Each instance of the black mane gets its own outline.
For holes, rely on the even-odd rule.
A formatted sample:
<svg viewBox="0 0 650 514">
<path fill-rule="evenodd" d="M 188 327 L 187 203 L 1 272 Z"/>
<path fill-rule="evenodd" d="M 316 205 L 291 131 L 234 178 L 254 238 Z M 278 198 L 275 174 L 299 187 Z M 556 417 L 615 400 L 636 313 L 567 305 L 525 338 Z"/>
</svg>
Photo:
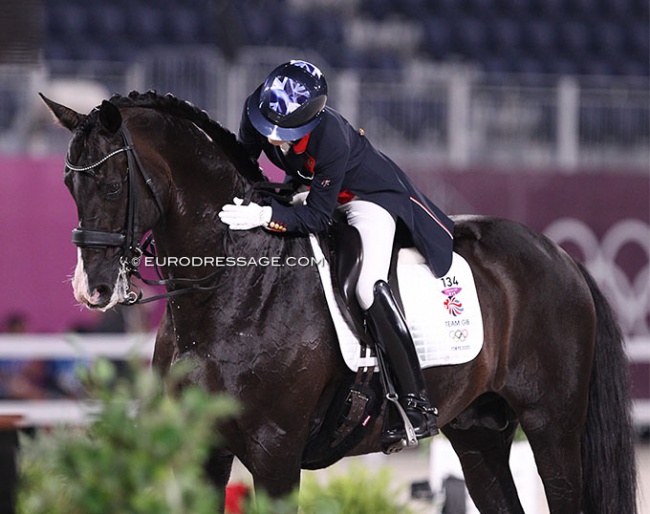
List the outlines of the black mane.
<svg viewBox="0 0 650 514">
<path fill-rule="evenodd" d="M 266 180 L 255 160 L 250 157 L 231 131 L 209 117 L 208 113 L 200 109 L 188 102 L 177 98 L 170 94 L 160 95 L 153 91 L 142 93 L 133 90 L 127 97 L 116 94 L 111 97 L 109 101 L 117 107 L 138 107 L 154 109 L 185 118 L 195 124 L 208 134 L 216 144 L 220 146 L 223 150 L 232 160 L 240 174 L 248 180 L 255 182 Z"/>
</svg>

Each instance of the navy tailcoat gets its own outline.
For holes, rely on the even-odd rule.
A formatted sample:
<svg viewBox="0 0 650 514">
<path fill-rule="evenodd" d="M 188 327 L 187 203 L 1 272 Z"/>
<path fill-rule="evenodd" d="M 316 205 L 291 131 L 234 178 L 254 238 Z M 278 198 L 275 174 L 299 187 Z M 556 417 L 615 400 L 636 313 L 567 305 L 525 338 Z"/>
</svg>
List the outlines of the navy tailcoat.
<svg viewBox="0 0 650 514">
<path fill-rule="evenodd" d="M 292 145 L 286 154 L 280 148 L 269 143 L 267 139 L 256 131 L 249 119 L 245 108 L 242 118 L 238 138 L 252 157 L 258 158 L 263 151 L 272 162 L 286 173 L 295 183 L 310 186 L 306 205 L 286 206 L 274 200 L 269 200 L 274 212 L 270 227 L 277 230 L 300 233 L 316 233 L 325 229 L 329 224 L 342 192 L 376 203 L 401 219 L 410 231 L 416 246 L 425 257 L 434 274 L 439 277 L 446 274 L 451 264 L 453 243 L 453 222 L 416 187 L 402 170 L 391 160 L 372 146 L 362 131 L 355 130 L 338 112 L 326 106 L 319 123 L 313 131 Z"/>
</svg>

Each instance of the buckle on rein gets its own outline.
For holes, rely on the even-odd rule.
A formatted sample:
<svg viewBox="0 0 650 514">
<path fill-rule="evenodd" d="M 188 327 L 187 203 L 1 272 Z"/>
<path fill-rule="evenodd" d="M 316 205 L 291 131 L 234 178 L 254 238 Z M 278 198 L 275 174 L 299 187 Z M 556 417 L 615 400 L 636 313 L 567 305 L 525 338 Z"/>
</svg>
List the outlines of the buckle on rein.
<svg viewBox="0 0 650 514">
<path fill-rule="evenodd" d="M 128 249 L 134 254 L 130 256 L 124 255 L 120 257 L 120 268 L 119 275 L 124 276 L 125 280 L 125 300 L 119 303 L 129 306 L 136 304 L 142 296 L 142 291 L 136 291 L 131 289 L 132 285 L 130 280 L 131 276 L 135 276 L 140 277 L 138 269 L 142 259 L 143 251 L 138 245 L 137 247 Z"/>
</svg>

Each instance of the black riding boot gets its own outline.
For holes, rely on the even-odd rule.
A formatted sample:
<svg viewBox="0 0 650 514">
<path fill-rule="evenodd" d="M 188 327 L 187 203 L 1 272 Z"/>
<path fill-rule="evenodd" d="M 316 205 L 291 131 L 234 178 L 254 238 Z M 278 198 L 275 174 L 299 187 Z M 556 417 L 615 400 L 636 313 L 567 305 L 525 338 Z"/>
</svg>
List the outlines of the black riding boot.
<svg viewBox="0 0 650 514">
<path fill-rule="evenodd" d="M 410 420 L 418 439 L 437 434 L 436 411 L 429 403 L 424 380 L 416 350 L 407 325 L 387 283 L 380 280 L 374 285 L 374 302 L 365 313 L 366 325 L 378 350 L 383 354 L 394 379 L 400 403 Z M 386 443 L 396 442 L 406 437 L 404 426 L 400 423 L 390 427 L 384 432 L 382 441 Z"/>
</svg>

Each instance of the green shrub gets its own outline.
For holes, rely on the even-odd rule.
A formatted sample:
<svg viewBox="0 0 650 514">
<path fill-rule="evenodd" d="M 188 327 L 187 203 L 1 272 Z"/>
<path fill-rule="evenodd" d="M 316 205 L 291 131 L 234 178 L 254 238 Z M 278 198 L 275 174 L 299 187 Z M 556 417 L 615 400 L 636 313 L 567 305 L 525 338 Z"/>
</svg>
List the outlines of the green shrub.
<svg viewBox="0 0 650 514">
<path fill-rule="evenodd" d="M 204 514 L 212 514 L 217 511 L 218 498 L 203 474 L 203 463 L 212 445 L 216 443 L 216 423 L 235 413 L 234 403 L 224 397 L 212 396 L 195 387 L 185 388 L 174 397 L 163 393 L 164 387 L 161 378 L 149 370 L 131 370 L 131 379 L 117 377 L 114 367 L 106 361 L 98 361 L 86 377 L 90 396 L 98 402 L 96 419 L 85 428 L 60 427 L 48 432 L 41 431 L 33 439 L 23 438 L 21 442 L 21 481 L 18 504 L 19 514 Z M 170 378 L 172 383 L 183 378 L 178 372 Z"/>
<path fill-rule="evenodd" d="M 399 489 L 393 483 L 392 475 L 389 469 L 382 468 L 374 474 L 367 469 L 357 465 L 353 465 L 346 474 L 338 475 L 330 478 L 322 484 L 313 474 L 308 474 L 303 477 L 300 493 L 300 500 L 301 512 L 305 514 L 407 514 L 412 512 L 405 502 L 401 500 L 404 496 Z"/>
<path fill-rule="evenodd" d="M 224 397 L 209 395 L 195 387 L 184 388 L 174 396 L 163 394 L 165 387 L 160 377 L 149 370 L 130 368 L 130 379 L 117 377 L 115 368 L 107 361 L 98 361 L 85 378 L 90 397 L 95 401 L 96 418 L 87 427 L 62 427 L 38 432 L 34 438 L 22 437 L 20 455 L 21 481 L 18 504 L 18 514 L 214 514 L 220 501 L 204 475 L 203 464 L 210 448 L 218 442 L 216 425 L 236 412 L 235 404 Z M 245 514 L 295 514 L 299 502 L 301 514 L 406 514 L 412 512 L 399 498 L 405 496 L 392 483 L 390 471 L 385 468 L 374 474 L 359 466 L 352 466 L 347 474 L 331 477 L 320 483 L 313 474 L 304 474 L 300 493 L 281 500 L 271 500 L 262 492 L 246 503 Z M 169 390 L 177 390 L 175 384 L 183 379 L 183 373 L 179 372 L 166 380 Z"/>
</svg>

